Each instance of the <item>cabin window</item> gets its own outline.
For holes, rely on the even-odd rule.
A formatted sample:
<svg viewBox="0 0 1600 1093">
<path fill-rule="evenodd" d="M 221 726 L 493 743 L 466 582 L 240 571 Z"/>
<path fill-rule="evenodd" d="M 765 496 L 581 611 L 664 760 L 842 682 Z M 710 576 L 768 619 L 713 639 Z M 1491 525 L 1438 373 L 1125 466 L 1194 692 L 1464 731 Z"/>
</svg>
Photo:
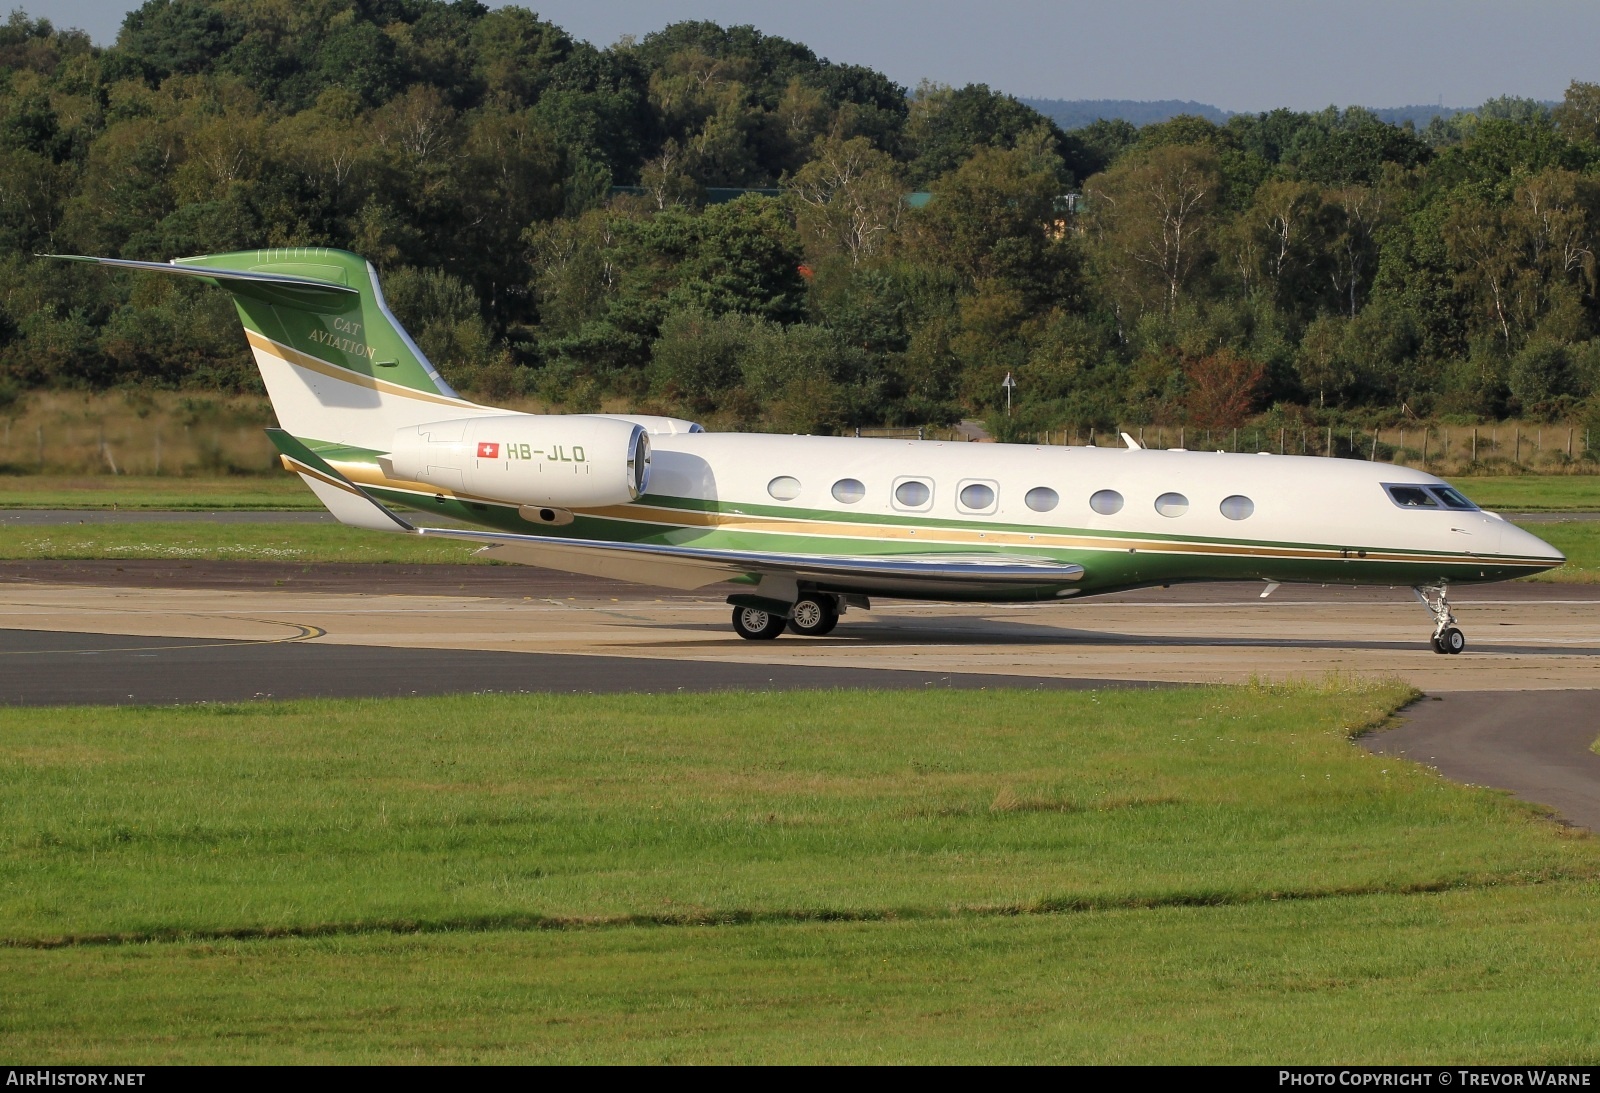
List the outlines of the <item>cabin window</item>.
<svg viewBox="0 0 1600 1093">
<path fill-rule="evenodd" d="M 767 486 L 767 490 L 770 496 L 777 500 L 784 501 L 794 500 L 800 494 L 801 484 L 796 478 L 789 476 L 779 476 L 771 480 Z"/>
<path fill-rule="evenodd" d="M 1233 495 L 1224 499 L 1219 506 L 1221 514 L 1228 519 L 1237 521 L 1246 519 L 1253 515 L 1254 509 L 1254 503 L 1250 498 L 1240 495 Z"/>
<path fill-rule="evenodd" d="M 1386 486 L 1388 494 L 1398 507 L 1413 509 L 1438 509 L 1441 503 L 1422 486 L 1398 485 Z"/>
<path fill-rule="evenodd" d="M 1047 487 L 1035 487 L 1027 492 L 1025 496 L 1025 502 L 1031 510 L 1039 512 L 1047 512 L 1053 510 L 1059 504 L 1059 496 L 1055 490 Z"/>
<path fill-rule="evenodd" d="M 835 482 L 831 490 L 834 499 L 845 504 L 853 504 L 859 502 L 865 495 L 865 487 L 861 481 L 850 478 L 846 478 Z"/>
<path fill-rule="evenodd" d="M 1161 494 L 1156 500 L 1155 507 L 1157 512 L 1165 517 L 1174 518 L 1181 516 L 1186 513 L 1189 506 L 1189 501 L 1184 495 L 1173 492 Z"/>
<path fill-rule="evenodd" d="M 1097 491 L 1090 497 L 1090 507 L 1097 513 L 1103 515 L 1113 515 L 1119 512 L 1124 506 L 1124 497 L 1118 492 L 1110 489 Z"/>
<path fill-rule="evenodd" d="M 931 502 L 932 492 L 928 482 L 920 479 L 903 479 L 894 486 L 893 496 L 896 507 L 918 510 L 927 508 Z"/>
<path fill-rule="evenodd" d="M 971 482 L 961 486 L 958 496 L 960 508 L 967 511 L 981 513 L 993 511 L 996 503 L 996 492 L 992 484 L 981 482 Z"/>
<path fill-rule="evenodd" d="M 1464 510 L 1476 510 L 1477 506 L 1453 488 L 1442 486 L 1430 486 L 1429 491 L 1449 508 Z"/>
</svg>

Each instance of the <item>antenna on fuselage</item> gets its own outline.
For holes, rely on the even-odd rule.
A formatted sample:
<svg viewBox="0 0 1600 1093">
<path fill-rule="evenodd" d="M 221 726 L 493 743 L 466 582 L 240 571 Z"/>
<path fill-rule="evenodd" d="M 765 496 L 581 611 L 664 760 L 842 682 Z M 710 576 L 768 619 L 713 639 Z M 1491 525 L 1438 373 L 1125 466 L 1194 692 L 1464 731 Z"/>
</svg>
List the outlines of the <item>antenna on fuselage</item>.
<svg viewBox="0 0 1600 1093">
<path fill-rule="evenodd" d="M 1142 450 L 1142 446 L 1127 432 L 1123 431 L 1120 435 L 1129 450 Z"/>
</svg>

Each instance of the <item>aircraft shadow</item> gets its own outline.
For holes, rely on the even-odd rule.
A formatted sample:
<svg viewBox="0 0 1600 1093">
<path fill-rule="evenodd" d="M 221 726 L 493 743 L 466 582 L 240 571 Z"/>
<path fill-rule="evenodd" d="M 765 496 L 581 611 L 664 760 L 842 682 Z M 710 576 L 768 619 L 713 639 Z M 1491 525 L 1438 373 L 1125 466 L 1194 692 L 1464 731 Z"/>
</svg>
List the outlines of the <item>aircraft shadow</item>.
<svg viewBox="0 0 1600 1093">
<path fill-rule="evenodd" d="M 779 641 L 804 641 L 808 647 L 848 649 L 906 645 L 983 647 L 1011 645 L 1077 647 L 1128 647 L 1366 649 L 1427 648 L 1425 622 L 1417 626 L 1416 639 L 1391 641 L 1328 637 L 1257 637 L 1236 635 L 1143 635 L 983 618 L 942 618 L 938 619 L 846 620 L 831 634 L 822 638 L 804 638 L 786 633 Z M 1468 628 L 1468 652 L 1490 652 L 1506 655 L 1600 656 L 1600 646 L 1587 646 L 1503 643 L 1484 639 L 1476 641 Z M 749 646 L 745 640 L 731 634 L 726 624 L 699 623 L 695 624 L 649 624 L 660 629 L 727 634 L 727 641 L 716 644 L 734 648 Z M 649 642 L 653 648 L 706 648 L 706 642 Z"/>
</svg>

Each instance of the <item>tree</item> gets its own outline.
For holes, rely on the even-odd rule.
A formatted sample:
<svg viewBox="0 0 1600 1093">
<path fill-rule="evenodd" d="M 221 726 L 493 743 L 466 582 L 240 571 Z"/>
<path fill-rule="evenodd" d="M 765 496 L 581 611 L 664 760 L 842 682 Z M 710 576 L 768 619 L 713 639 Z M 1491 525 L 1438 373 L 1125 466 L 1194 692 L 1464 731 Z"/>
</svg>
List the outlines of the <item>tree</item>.
<svg viewBox="0 0 1600 1093">
<path fill-rule="evenodd" d="M 1600 144 L 1600 84 L 1573 80 L 1564 95 L 1562 104 L 1553 111 L 1553 120 L 1559 129 L 1570 141 Z"/>
<path fill-rule="evenodd" d="M 794 176 L 787 188 L 808 253 L 821 257 L 834 253 L 844 253 L 854 265 L 875 254 L 894 231 L 904 210 L 903 187 L 893 159 L 860 136 L 846 141 L 833 137 L 818 143 L 813 159 Z"/>
<path fill-rule="evenodd" d="M 1225 348 L 1207 356 L 1186 360 L 1182 368 L 1190 389 L 1185 401 L 1188 420 L 1198 427 L 1218 430 L 1238 427 L 1252 411 L 1265 374 L 1264 364 L 1242 357 Z"/>
<path fill-rule="evenodd" d="M 1216 154 L 1203 146 L 1163 145 L 1124 159 L 1086 186 L 1090 213 L 1090 230 L 1099 263 L 1109 281 L 1114 295 L 1131 297 L 1141 307 L 1157 307 L 1170 313 L 1197 274 L 1211 258 L 1212 213 L 1221 181 Z"/>
</svg>

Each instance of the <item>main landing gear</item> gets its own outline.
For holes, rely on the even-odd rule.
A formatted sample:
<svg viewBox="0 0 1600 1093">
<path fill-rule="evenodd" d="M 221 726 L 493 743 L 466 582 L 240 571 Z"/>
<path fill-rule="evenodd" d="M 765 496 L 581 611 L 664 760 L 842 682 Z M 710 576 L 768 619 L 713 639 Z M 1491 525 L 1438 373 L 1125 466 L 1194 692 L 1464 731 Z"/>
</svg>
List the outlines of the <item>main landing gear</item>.
<svg viewBox="0 0 1600 1093">
<path fill-rule="evenodd" d="M 1466 646 L 1466 640 L 1461 630 L 1455 625 L 1457 621 L 1450 608 L 1446 583 L 1441 582 L 1433 585 L 1414 586 L 1412 590 L 1415 596 L 1434 617 L 1434 631 L 1430 641 L 1435 652 L 1442 654 L 1460 654 Z"/>
<path fill-rule="evenodd" d="M 733 629 L 743 638 L 750 640 L 769 640 L 777 638 L 786 628 L 802 636 L 821 637 L 831 632 L 838 623 L 842 610 L 840 602 L 835 596 L 822 593 L 802 593 L 799 599 L 791 605 L 783 605 L 778 602 L 762 602 L 758 605 L 736 603 L 732 615 Z M 788 606 L 787 614 L 782 608 Z"/>
</svg>

